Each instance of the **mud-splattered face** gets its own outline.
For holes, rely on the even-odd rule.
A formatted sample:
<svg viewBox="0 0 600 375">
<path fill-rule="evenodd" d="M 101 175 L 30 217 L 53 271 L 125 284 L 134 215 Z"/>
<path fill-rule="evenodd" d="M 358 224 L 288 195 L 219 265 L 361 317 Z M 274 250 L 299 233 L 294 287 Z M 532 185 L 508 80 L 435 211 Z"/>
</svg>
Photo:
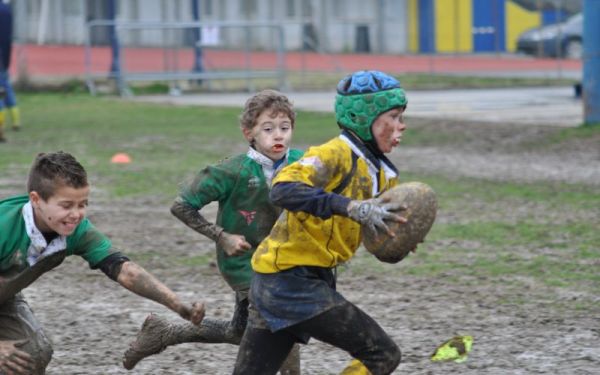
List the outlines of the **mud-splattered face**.
<svg viewBox="0 0 600 375">
<path fill-rule="evenodd" d="M 403 115 L 405 108 L 395 108 L 383 113 L 373 122 L 372 129 L 372 133 L 375 140 L 380 151 L 384 153 L 388 153 L 392 151 L 394 147 L 398 146 L 401 140 L 403 132 L 406 128 L 404 122 Z"/>
<path fill-rule="evenodd" d="M 262 154 L 270 158 L 271 160 L 276 161 L 284 157 L 289 147 L 292 137 L 293 129 L 291 120 L 286 114 L 282 113 L 274 114 L 272 110 L 265 110 L 257 117 L 256 124 L 252 129 L 243 129 L 244 135 L 249 142 L 254 145 L 255 149 Z"/>
<path fill-rule="evenodd" d="M 89 186 L 81 188 L 75 188 L 67 186 L 62 186 L 56 190 L 55 194 L 45 201 L 33 190 L 30 194 L 30 199 L 32 203 L 34 211 L 35 223 L 39 230 L 46 233 L 55 232 L 61 235 L 70 235 L 84 218 L 88 204 Z"/>
</svg>

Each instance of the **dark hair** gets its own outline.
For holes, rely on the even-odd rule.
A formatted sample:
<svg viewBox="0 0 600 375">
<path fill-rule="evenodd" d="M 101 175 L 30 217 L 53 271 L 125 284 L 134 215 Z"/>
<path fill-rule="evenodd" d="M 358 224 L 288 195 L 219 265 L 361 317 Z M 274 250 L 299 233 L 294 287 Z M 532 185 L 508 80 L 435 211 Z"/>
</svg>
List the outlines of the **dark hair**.
<svg viewBox="0 0 600 375">
<path fill-rule="evenodd" d="M 70 154 L 62 151 L 48 153 L 39 153 L 36 157 L 31 167 L 28 178 L 27 187 L 28 192 L 36 191 L 42 199 L 46 201 L 54 194 L 57 189 L 63 186 L 67 186 L 75 188 L 82 188 L 88 186 L 87 173 L 81 164 Z"/>
<path fill-rule="evenodd" d="M 240 126 L 244 129 L 252 129 L 256 124 L 256 120 L 264 110 L 271 110 L 275 116 L 282 113 L 288 116 L 293 127 L 295 123 L 296 114 L 293 109 L 293 105 L 285 95 L 275 90 L 268 89 L 258 92 L 246 101 L 244 109 L 240 117 Z"/>
</svg>

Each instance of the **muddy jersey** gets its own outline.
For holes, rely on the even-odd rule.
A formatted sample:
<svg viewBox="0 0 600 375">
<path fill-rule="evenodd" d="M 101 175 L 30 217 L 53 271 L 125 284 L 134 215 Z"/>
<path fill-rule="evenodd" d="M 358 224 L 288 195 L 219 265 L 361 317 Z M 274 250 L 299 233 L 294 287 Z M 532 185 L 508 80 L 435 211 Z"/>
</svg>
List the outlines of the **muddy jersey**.
<svg viewBox="0 0 600 375">
<path fill-rule="evenodd" d="M 217 261 L 220 272 L 231 287 L 235 290 L 249 289 L 252 272 L 250 260 L 258 244 L 267 236 L 280 213 L 281 209 L 273 205 L 269 199 L 271 173 L 279 168 L 265 168 L 265 160 L 260 160 L 260 154 L 251 152 L 228 158 L 219 163 L 207 167 L 200 171 L 191 184 L 183 187 L 180 196 L 185 203 L 199 210 L 204 206 L 214 201 L 219 202 L 216 224 L 222 227 L 228 233 L 243 235 L 252 248 L 243 255 L 239 256 L 228 256 L 222 249 L 217 246 Z M 302 151 L 290 149 L 284 164 L 292 163 L 300 158 Z"/>
<path fill-rule="evenodd" d="M 29 201 L 28 194 L 5 199 L 0 202 L 0 274 L 10 269 L 19 271 L 28 267 L 27 258 L 31 240 L 27 233 L 25 221 L 23 215 L 23 208 Z M 111 241 L 96 229 L 88 219 L 84 218 L 71 235 L 66 237 L 66 246 L 67 256 L 78 255 L 84 258 L 92 269 L 111 254 Z"/>
<path fill-rule="evenodd" d="M 270 234 L 259 246 L 252 260 L 253 269 L 260 273 L 273 273 L 299 266 L 333 267 L 350 259 L 361 243 L 361 230 L 360 224 L 343 215 L 335 214 L 320 218 L 318 213 L 285 210 L 275 224 Z M 353 162 L 353 153 L 358 156 L 354 171 L 347 185 L 339 194 L 354 200 L 362 200 L 371 198 L 397 184 L 397 172 L 394 166 L 386 159 L 387 164 L 371 162 L 351 138 L 344 134 L 322 145 L 310 148 L 298 162 L 284 168 L 274 179 L 273 184 L 284 183 L 300 183 L 330 193 L 338 187 L 347 175 L 351 174 Z"/>
</svg>

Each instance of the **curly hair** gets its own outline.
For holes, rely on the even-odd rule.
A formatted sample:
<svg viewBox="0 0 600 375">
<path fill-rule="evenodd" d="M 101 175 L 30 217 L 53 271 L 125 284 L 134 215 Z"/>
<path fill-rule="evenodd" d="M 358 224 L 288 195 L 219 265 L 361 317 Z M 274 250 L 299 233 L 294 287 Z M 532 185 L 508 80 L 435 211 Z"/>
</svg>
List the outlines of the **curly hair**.
<svg viewBox="0 0 600 375">
<path fill-rule="evenodd" d="M 296 114 L 293 109 L 293 105 L 285 95 L 275 90 L 267 89 L 259 92 L 254 95 L 246 101 L 244 109 L 239 119 L 241 128 L 244 129 L 252 129 L 256 124 L 257 118 L 266 110 L 271 110 L 273 115 L 276 116 L 282 113 L 288 116 L 293 127 L 295 123 Z"/>
<path fill-rule="evenodd" d="M 47 153 L 39 153 L 36 157 L 31 167 L 28 178 L 27 187 L 28 192 L 36 191 L 43 200 L 47 200 L 54 195 L 57 189 L 63 186 L 67 186 L 75 188 L 80 188 L 88 186 L 87 173 L 81 164 L 70 154 L 62 151 Z"/>
</svg>

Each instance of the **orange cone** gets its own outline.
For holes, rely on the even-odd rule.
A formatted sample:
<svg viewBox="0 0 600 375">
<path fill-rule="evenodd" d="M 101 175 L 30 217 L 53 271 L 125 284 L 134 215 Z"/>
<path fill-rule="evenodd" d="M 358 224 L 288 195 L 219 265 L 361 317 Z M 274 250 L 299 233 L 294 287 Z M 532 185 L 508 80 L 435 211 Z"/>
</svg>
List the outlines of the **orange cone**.
<svg viewBox="0 0 600 375">
<path fill-rule="evenodd" d="M 130 156 L 126 153 L 117 153 L 111 157 L 111 163 L 120 164 L 126 164 L 131 163 L 132 160 L 131 160 Z"/>
</svg>

